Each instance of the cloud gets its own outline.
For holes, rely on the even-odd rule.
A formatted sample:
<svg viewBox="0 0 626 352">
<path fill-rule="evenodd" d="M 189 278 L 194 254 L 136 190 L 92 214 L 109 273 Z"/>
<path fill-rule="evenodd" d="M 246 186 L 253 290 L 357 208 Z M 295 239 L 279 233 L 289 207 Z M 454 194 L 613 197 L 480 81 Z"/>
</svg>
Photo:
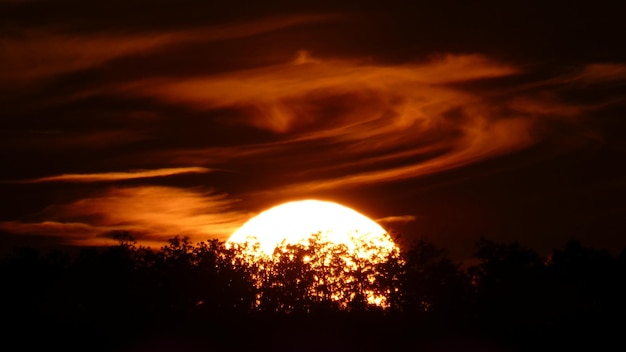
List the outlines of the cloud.
<svg viewBox="0 0 626 352">
<path fill-rule="evenodd" d="M 148 32 L 132 31 L 128 30 L 124 32 L 105 30 L 93 32 L 79 32 L 61 25 L 48 28 L 13 28 L 0 38 L 0 81 L 22 84 L 48 77 L 96 67 L 115 59 L 141 54 L 143 55 L 174 46 L 195 43 L 203 43 L 247 37 L 303 24 L 328 20 L 337 17 L 332 15 L 294 15 L 279 17 L 269 17 L 250 21 L 178 30 L 154 29 Z"/>
<path fill-rule="evenodd" d="M 33 223 L 14 221 L 2 221 L 0 224 L 0 230 L 16 235 L 25 237 L 34 236 L 39 238 L 44 237 L 57 240 L 56 242 L 73 245 L 104 246 L 110 245 L 114 243 L 106 234 L 125 230 L 125 228 L 121 227 L 93 226 L 87 223 L 71 222 L 45 221 Z M 158 242 L 149 240 L 147 241 L 142 241 L 142 245 L 153 245 L 158 248 Z"/>
<path fill-rule="evenodd" d="M 578 73 L 571 76 L 571 80 L 586 84 L 608 83 L 618 81 L 626 81 L 626 64 L 620 63 L 595 63 L 587 65 Z"/>
<path fill-rule="evenodd" d="M 589 138 L 579 118 L 582 114 L 598 108 L 601 104 L 570 103 L 538 86 L 492 90 L 477 88 L 474 83 L 525 75 L 523 70 L 477 54 L 434 56 L 426 60 L 400 64 L 378 64 L 367 61 L 316 58 L 310 52 L 302 50 L 293 60 L 277 65 L 204 76 L 182 78 L 164 77 L 137 81 L 108 88 L 119 94 L 153 98 L 169 104 L 201 111 L 231 109 L 241 112 L 220 121 L 226 126 L 239 125 L 272 132 L 276 138 L 266 143 L 249 144 L 242 140 L 242 145 L 164 151 L 171 159 L 187 162 L 225 162 L 234 170 L 258 169 L 258 165 L 270 165 L 277 186 L 253 193 L 258 196 L 267 193 L 293 195 L 334 189 L 405 180 L 459 168 L 526 149 L 547 138 L 561 138 L 549 129 L 555 120 L 572 125 L 580 132 L 575 138 Z M 609 68 L 591 69 L 598 77 Z M 619 68 L 611 67 L 611 71 L 621 72 Z"/>
<path fill-rule="evenodd" d="M 238 202 L 226 195 L 198 189 L 188 189 L 158 186 L 142 186 L 138 187 L 111 188 L 94 197 L 80 199 L 71 203 L 49 206 L 39 217 L 46 220 L 39 222 L 26 222 L 10 221 L 0 222 L 0 229 L 6 231 L 19 234 L 42 235 L 64 238 L 67 243 L 83 245 L 94 245 L 106 242 L 107 234 L 113 231 L 129 231 L 140 243 L 162 243 L 175 235 L 188 236 L 194 241 L 202 241 L 212 238 L 224 240 L 250 218 L 250 214 L 234 210 L 234 205 Z"/>
<path fill-rule="evenodd" d="M 372 99 L 366 108 L 371 108 L 372 103 L 387 106 L 405 108 L 395 119 L 395 125 L 407 125 L 424 117 L 425 110 L 441 101 L 455 98 L 457 94 L 449 89 L 443 89 L 441 85 L 472 80 L 507 76 L 518 72 L 515 68 L 491 61 L 480 55 L 445 55 L 428 62 L 394 66 L 374 65 L 342 60 L 313 60 L 306 54 L 307 59 L 303 61 L 301 51 L 294 62 L 251 70 L 237 71 L 206 77 L 182 79 L 173 78 L 153 79 L 135 82 L 119 88 L 124 93 L 155 97 L 173 103 L 188 105 L 198 109 L 207 110 L 235 106 L 246 110 L 246 122 L 257 127 L 281 133 L 292 131 L 297 126 L 309 125 L 319 120 L 330 117 L 319 116 L 313 105 L 314 100 L 340 96 L 350 103 L 360 103 Z M 356 111 L 350 114 L 351 121 L 338 121 L 340 129 L 357 119 L 361 123 L 381 113 L 380 108 L 365 116 L 357 105 L 353 105 Z"/>
<path fill-rule="evenodd" d="M 6 148 L 17 149 L 24 151 L 34 150 L 38 150 L 45 144 L 48 150 L 76 150 L 77 147 L 81 150 L 105 150 L 115 146 L 122 146 L 148 139 L 150 138 L 139 131 L 124 129 L 96 131 L 89 131 L 47 130 L 29 130 L 31 131 L 10 130 L 4 131 L 2 143 Z"/>
<path fill-rule="evenodd" d="M 416 217 L 412 215 L 400 215 L 398 216 L 390 216 L 382 218 L 381 218 L 374 220 L 378 223 L 384 224 L 393 223 L 407 223 L 412 222 L 416 220 Z"/>
<path fill-rule="evenodd" d="M 161 177 L 183 174 L 194 173 L 208 173 L 214 171 L 214 170 L 202 167 L 180 167 L 178 168 L 167 168 L 151 170 L 140 170 L 124 172 L 111 172 L 103 173 L 81 174 L 67 174 L 44 177 L 34 179 L 17 181 L 5 181 L 5 183 L 12 183 L 27 184 L 34 183 L 57 182 L 77 182 L 81 183 L 92 182 L 106 182 L 126 180 L 137 179 Z"/>
<path fill-rule="evenodd" d="M 45 30 L 24 30 L 21 34 L 10 37 L 4 37 L 0 43 L 0 56 L 3 60 L 3 64 L 0 68 L 0 79 L 13 82 L 28 82 L 29 80 L 51 76 L 94 67 L 116 58 L 156 49 L 165 45 L 170 45 L 179 41 L 182 37 L 180 33 L 160 33 L 145 35 L 85 34 L 68 34 L 61 32 L 56 33 Z"/>
<path fill-rule="evenodd" d="M 269 193 L 288 194 L 299 194 L 351 187 L 405 180 L 458 168 L 472 164 L 488 158 L 522 149 L 531 145 L 533 141 L 528 132 L 530 124 L 527 120 L 504 120 L 496 124 L 486 125 L 458 141 L 456 148 L 436 157 L 396 167 L 380 168 L 372 171 L 348 173 L 339 177 L 323 178 L 280 186 L 267 192 Z"/>
<path fill-rule="evenodd" d="M 238 71 L 205 77 L 182 79 L 163 78 L 136 82 L 117 88 L 125 94 L 155 97 L 173 104 L 185 105 L 200 110 L 234 108 L 242 110 L 241 116 L 228 120 L 229 124 L 238 123 L 287 135 L 287 139 L 278 141 L 283 146 L 314 141 L 334 143 L 350 143 L 346 151 L 352 153 L 392 149 L 402 145 L 424 148 L 424 141 L 443 140 L 463 129 L 467 131 L 476 128 L 469 125 L 472 121 L 449 121 L 442 115 L 456 108 L 469 109 L 480 103 L 480 98 L 449 86 L 460 82 L 508 76 L 519 72 L 515 68 L 492 61 L 480 55 L 444 55 L 425 62 L 392 66 L 378 65 L 350 61 L 310 59 L 310 55 L 300 52 L 294 62 L 251 70 Z M 487 116 L 472 117 L 481 125 Z"/>
<path fill-rule="evenodd" d="M 522 85 L 522 89 L 539 89 L 543 88 L 552 89 L 562 89 L 566 88 L 571 89 L 597 88 L 597 87 L 616 84 L 622 84 L 626 79 L 626 63 L 608 63 L 596 62 L 577 66 L 566 73 L 546 79 L 530 83 L 526 85 Z"/>
</svg>

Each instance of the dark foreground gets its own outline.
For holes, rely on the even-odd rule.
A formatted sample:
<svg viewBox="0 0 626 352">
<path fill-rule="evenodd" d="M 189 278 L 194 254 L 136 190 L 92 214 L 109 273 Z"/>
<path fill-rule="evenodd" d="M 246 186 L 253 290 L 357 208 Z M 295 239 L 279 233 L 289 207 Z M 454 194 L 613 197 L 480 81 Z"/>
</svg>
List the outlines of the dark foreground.
<svg viewBox="0 0 626 352">
<path fill-rule="evenodd" d="M 246 350 L 291 351 L 524 351 L 580 349 L 606 350 L 614 344 L 621 347 L 626 325 L 626 262 L 624 253 L 616 256 L 572 242 L 545 258 L 517 244 L 504 244 L 482 241 L 476 246 L 477 265 L 466 267 L 447 259 L 444 251 L 426 243 L 417 243 L 409 249 L 373 266 L 364 265 L 350 272 L 344 268 L 342 276 L 328 268 L 335 278 L 343 279 L 343 286 L 331 286 L 302 261 L 303 248 L 288 248 L 290 255 L 282 258 L 274 267 L 264 267 L 263 282 L 258 283 L 260 265 L 233 261 L 237 254 L 226 250 L 219 241 L 195 245 L 177 237 L 160 251 L 154 252 L 125 241 L 111 248 L 87 249 L 71 255 L 61 251 L 43 252 L 23 247 L 1 261 L 2 350 L 159 351 L 241 351 Z M 386 294 L 387 309 L 365 304 L 363 293 L 371 290 Z M 340 299 L 330 299 L 330 294 L 345 293 Z"/>
<path fill-rule="evenodd" d="M 494 324 L 490 326 L 469 325 L 446 322 L 415 321 L 407 317 L 379 317 L 347 313 L 341 316 L 335 315 L 312 317 L 269 317 L 217 318 L 212 321 L 172 321 L 130 326 L 122 321 L 53 322 L 42 320 L 16 324 L 4 329 L 4 344 L 14 347 L 8 350 L 38 350 L 43 349 L 93 351 L 246 351 L 250 350 L 273 351 L 532 351 L 578 349 L 601 350 L 612 350 L 612 346 L 622 346 L 624 322 L 619 318 L 611 322 L 580 318 L 554 326 L 522 326 L 514 324 Z"/>
</svg>

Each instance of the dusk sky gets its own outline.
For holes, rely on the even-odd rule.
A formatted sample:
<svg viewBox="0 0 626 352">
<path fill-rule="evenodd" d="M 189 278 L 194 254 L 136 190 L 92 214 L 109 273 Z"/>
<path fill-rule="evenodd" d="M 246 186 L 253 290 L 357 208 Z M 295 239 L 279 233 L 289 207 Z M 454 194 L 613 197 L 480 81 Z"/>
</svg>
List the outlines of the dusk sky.
<svg viewBox="0 0 626 352">
<path fill-rule="evenodd" d="M 570 2 L 566 1 L 342 1 L 287 1 L 113 0 L 97 2 L 70 0 L 0 0 L 0 245 L 110 245 L 113 231 L 130 231 L 140 244 L 159 246 L 174 235 L 189 236 L 194 242 L 215 238 L 224 240 L 248 219 L 268 208 L 287 201 L 311 198 L 334 201 L 357 210 L 406 240 L 424 239 L 450 250 L 455 259 L 470 256 L 479 237 L 505 242 L 516 241 L 545 253 L 573 238 L 595 247 L 618 251 L 626 247 L 626 33 L 625 6 L 617 1 Z"/>
</svg>

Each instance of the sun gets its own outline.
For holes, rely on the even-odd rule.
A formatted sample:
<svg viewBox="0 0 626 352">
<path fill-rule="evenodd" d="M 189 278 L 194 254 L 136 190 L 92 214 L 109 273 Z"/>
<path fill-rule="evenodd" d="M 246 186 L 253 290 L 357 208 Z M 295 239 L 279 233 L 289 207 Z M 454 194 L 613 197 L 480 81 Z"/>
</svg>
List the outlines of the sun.
<svg viewBox="0 0 626 352">
<path fill-rule="evenodd" d="M 349 251 L 365 256 L 373 249 L 379 252 L 387 252 L 395 248 L 395 244 L 385 229 L 368 217 L 352 209 L 334 202 L 317 200 L 301 200 L 284 203 L 262 212 L 247 222 L 230 236 L 227 243 L 252 244 L 257 244 L 262 254 L 271 256 L 277 246 L 284 244 L 305 244 L 313 235 L 317 235 L 323 241 L 338 245 L 345 245 Z M 368 247 L 368 251 L 362 250 Z"/>
<path fill-rule="evenodd" d="M 276 264 L 279 268 L 281 260 L 295 260 L 297 256 L 288 245 L 297 245 L 307 253 L 298 260 L 314 273 L 314 280 L 308 290 L 312 297 L 328 299 L 337 303 L 344 308 L 359 295 L 365 298 L 369 304 L 384 307 L 388 306 L 387 297 L 389 293 L 366 287 L 377 281 L 376 274 L 372 271 L 377 264 L 385 262 L 388 257 L 398 253 L 398 249 L 386 230 L 370 218 L 352 209 L 333 202 L 317 200 L 300 200 L 282 204 L 264 211 L 247 222 L 230 236 L 225 245 L 241 249 L 240 254 L 244 260 L 256 264 L 271 276 Z M 256 277 L 258 286 L 263 287 L 268 278 L 262 271 Z M 270 279 L 272 285 L 284 285 L 287 283 L 280 283 Z M 362 286 L 360 293 L 353 291 L 356 286 Z M 259 294 L 257 298 L 261 302 L 264 294 Z"/>
</svg>

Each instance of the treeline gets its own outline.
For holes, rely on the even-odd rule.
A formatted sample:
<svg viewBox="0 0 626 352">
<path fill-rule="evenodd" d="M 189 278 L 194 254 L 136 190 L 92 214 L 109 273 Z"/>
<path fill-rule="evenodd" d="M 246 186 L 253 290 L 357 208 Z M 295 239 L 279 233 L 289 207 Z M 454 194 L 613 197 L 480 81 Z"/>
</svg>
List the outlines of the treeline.
<svg viewBox="0 0 626 352">
<path fill-rule="evenodd" d="M 158 251 L 137 245 L 130 238 L 121 238 L 118 245 L 105 248 L 84 248 L 77 254 L 55 251 L 44 253 L 32 248 L 20 248 L 0 262 L 1 300 L 5 339 L 13 338 L 25 349 L 43 341 L 48 344 L 91 350 L 128 350 L 154 342 L 163 350 L 194 350 L 199 346 L 222 350 L 258 347 L 276 350 L 306 350 L 313 347 L 325 350 L 365 350 L 372 349 L 401 350 L 407 345 L 427 349 L 458 343 L 497 350 L 531 349 L 539 343 L 562 347 L 595 346 L 622 336 L 626 310 L 626 253 L 614 256 L 605 251 L 586 247 L 573 240 L 545 257 L 516 243 L 499 243 L 483 239 L 476 244 L 475 265 L 464 266 L 449 259 L 445 250 L 426 242 L 416 242 L 406 250 L 388 253 L 377 262 L 353 258 L 347 266 L 344 253 L 332 253 L 316 265 L 312 258 L 328 249 L 323 243 L 283 246 L 272 260 L 242 255 L 242 248 L 230 248 L 216 239 L 193 244 L 186 238 L 176 237 Z"/>
</svg>

